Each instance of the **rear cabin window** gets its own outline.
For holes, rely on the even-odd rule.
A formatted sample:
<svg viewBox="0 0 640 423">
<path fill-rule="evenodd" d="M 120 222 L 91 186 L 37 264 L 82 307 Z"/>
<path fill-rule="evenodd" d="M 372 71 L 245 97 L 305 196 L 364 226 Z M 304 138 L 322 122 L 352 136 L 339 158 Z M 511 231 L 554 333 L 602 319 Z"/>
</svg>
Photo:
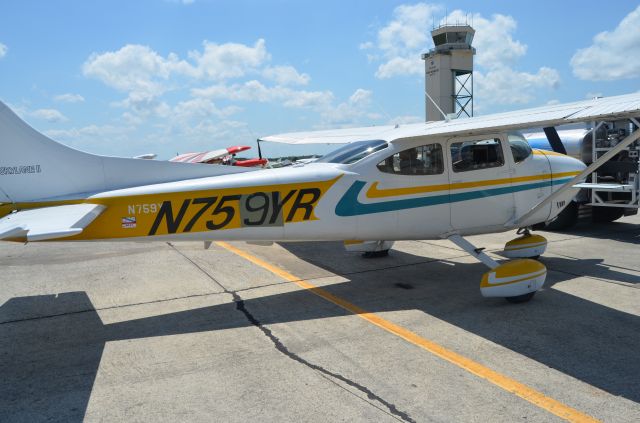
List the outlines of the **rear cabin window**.
<svg viewBox="0 0 640 423">
<path fill-rule="evenodd" d="M 462 172 L 478 170 L 489 168 L 499 167 L 504 165 L 504 157 L 502 151 L 500 140 L 496 138 L 494 139 L 489 139 L 460 142 L 451 144 L 452 169 L 456 172 Z"/>
<path fill-rule="evenodd" d="M 438 144 L 430 144 L 401 151 L 385 159 L 377 165 L 378 169 L 383 172 L 402 175 L 431 175 L 442 174 L 444 170 L 442 145 Z"/>
<path fill-rule="evenodd" d="M 510 147 L 515 163 L 519 163 L 523 161 L 532 155 L 532 150 L 530 146 L 526 140 L 521 135 L 515 134 L 509 134 L 509 143 Z"/>
</svg>

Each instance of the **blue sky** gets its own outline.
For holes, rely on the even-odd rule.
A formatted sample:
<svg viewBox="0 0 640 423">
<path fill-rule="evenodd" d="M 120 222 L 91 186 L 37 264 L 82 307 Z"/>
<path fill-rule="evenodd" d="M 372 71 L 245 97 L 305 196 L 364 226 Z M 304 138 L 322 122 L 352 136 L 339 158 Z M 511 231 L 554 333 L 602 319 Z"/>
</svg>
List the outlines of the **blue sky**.
<svg viewBox="0 0 640 423">
<path fill-rule="evenodd" d="M 640 10 L 638 2 L 619 0 L 605 11 L 595 2 L 573 1 L 411 2 L 389 1 L 215 1 L 211 0 L 77 1 L 24 1 L 4 1 L 0 7 L 0 98 L 37 129 L 63 143 L 93 153 L 128 156 L 155 151 L 162 158 L 189 151 L 199 151 L 237 144 L 255 145 L 255 137 L 281 132 L 379 124 L 423 121 L 423 64 L 419 55 L 432 47 L 429 29 L 445 17 L 451 22 L 468 18 L 476 27 L 475 88 L 476 114 L 480 114 L 638 91 L 640 79 Z M 284 154 L 290 149 L 276 146 L 265 148 L 268 154 Z"/>
</svg>

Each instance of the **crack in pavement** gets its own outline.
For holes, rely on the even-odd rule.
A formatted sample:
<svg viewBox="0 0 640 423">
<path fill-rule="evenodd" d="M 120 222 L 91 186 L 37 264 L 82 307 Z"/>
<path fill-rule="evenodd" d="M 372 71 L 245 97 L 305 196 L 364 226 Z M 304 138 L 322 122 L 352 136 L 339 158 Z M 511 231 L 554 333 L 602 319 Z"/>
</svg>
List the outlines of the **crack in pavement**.
<svg viewBox="0 0 640 423">
<path fill-rule="evenodd" d="M 338 373 L 330 371 L 319 365 L 312 363 L 291 351 L 284 344 L 269 328 L 261 323 L 246 307 L 244 301 L 237 292 L 229 290 L 193 260 L 179 250 L 171 243 L 167 242 L 168 245 L 208 277 L 226 293 L 232 296 L 233 300 L 236 305 L 236 310 L 240 311 L 250 323 L 262 332 L 273 344 L 277 351 L 281 353 L 290 359 L 318 372 L 325 378 L 329 377 L 338 380 L 359 391 L 366 395 L 369 400 L 377 402 L 385 406 L 387 410 L 381 408 L 370 402 L 366 401 L 366 403 L 398 420 L 411 423 L 417 423 L 407 413 L 400 410 L 392 403 L 387 401 L 373 392 L 368 388 Z M 334 384 L 352 394 L 352 392 L 336 383 Z"/>
</svg>

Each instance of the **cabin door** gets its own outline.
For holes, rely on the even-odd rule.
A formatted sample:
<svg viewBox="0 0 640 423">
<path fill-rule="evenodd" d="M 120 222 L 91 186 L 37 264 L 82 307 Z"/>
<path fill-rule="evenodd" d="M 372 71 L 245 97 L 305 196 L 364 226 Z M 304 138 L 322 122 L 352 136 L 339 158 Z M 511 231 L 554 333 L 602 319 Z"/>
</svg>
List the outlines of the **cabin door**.
<svg viewBox="0 0 640 423">
<path fill-rule="evenodd" d="M 453 229 L 463 233 L 475 233 L 488 232 L 500 228 L 514 217 L 515 209 L 514 195 L 512 191 L 510 169 L 510 161 L 505 159 L 507 151 L 506 142 L 499 136 L 476 137 L 470 138 L 452 138 L 447 141 L 448 169 L 450 182 L 451 222 Z"/>
</svg>

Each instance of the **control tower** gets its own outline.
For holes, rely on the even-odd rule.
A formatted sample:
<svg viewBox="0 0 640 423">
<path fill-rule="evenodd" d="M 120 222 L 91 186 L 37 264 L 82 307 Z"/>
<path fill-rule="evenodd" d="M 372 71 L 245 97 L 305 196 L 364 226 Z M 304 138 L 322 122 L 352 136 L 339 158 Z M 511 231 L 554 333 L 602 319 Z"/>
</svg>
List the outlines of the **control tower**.
<svg viewBox="0 0 640 423">
<path fill-rule="evenodd" d="M 473 56 L 476 50 L 471 46 L 475 31 L 470 25 L 445 25 L 436 28 L 431 32 L 435 47 L 421 56 L 425 63 L 425 85 L 428 96 L 425 95 L 426 107 L 426 121 L 444 120 L 444 118 L 438 109 L 428 97 L 432 98 L 446 115 L 469 117 L 473 116 Z"/>
</svg>

